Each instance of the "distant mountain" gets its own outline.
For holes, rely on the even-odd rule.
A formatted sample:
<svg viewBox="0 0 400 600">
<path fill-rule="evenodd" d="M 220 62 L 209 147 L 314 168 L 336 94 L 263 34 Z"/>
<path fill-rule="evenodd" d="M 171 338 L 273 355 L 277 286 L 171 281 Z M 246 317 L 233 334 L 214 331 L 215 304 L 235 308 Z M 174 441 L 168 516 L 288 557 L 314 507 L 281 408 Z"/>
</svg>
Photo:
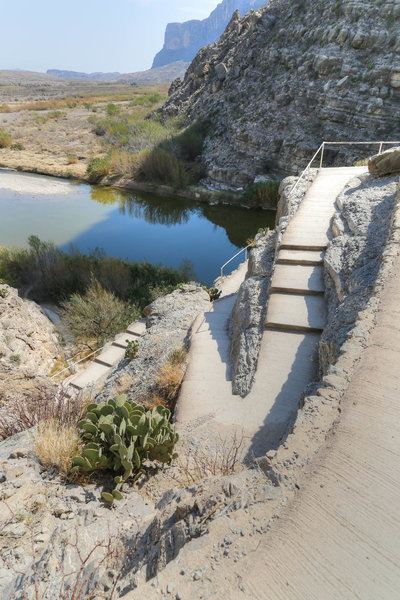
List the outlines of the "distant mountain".
<svg viewBox="0 0 400 600">
<path fill-rule="evenodd" d="M 95 80 L 115 80 L 122 74 L 118 72 L 106 73 L 99 72 L 89 73 L 80 72 L 65 70 L 52 69 L 48 69 L 46 73 L 50 75 L 69 80 L 71 79 L 76 80 L 76 79 Z"/>
<path fill-rule="evenodd" d="M 125 82 L 148 83 L 159 83 L 170 82 L 178 77 L 183 78 L 185 72 L 189 64 L 182 61 L 178 61 L 159 68 L 136 72 L 123 74 L 119 73 L 105 73 L 99 72 L 87 74 L 87 73 L 64 70 L 50 69 L 47 71 L 47 75 L 56 76 L 61 79 L 68 80 L 103 81 Z"/>
<path fill-rule="evenodd" d="M 28 71 L 21 69 L 15 69 L 11 70 L 0 70 L 0 86 L 5 85 L 41 85 L 50 84 L 56 82 L 57 78 L 48 74 L 30 71 Z"/>
<path fill-rule="evenodd" d="M 262 6 L 268 3 L 268 0 L 223 0 L 207 18 L 203 20 L 192 20 L 182 23 L 169 23 L 166 28 L 164 45 L 161 51 L 155 56 L 152 67 L 153 69 L 178 61 L 191 62 L 201 47 L 211 44 L 218 40 L 229 22 L 235 10 L 238 9 L 242 17 L 244 15 L 252 9 L 256 10 Z"/>
</svg>

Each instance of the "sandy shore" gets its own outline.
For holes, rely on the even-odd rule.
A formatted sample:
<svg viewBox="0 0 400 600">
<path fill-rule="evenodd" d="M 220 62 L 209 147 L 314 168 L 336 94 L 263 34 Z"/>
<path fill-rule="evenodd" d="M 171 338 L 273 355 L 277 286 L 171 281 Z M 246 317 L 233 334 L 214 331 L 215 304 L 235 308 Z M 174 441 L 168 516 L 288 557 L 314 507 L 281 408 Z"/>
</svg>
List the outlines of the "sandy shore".
<svg viewBox="0 0 400 600">
<path fill-rule="evenodd" d="M 3 189 L 13 191 L 22 194 L 37 194 L 44 195 L 67 194 L 71 192 L 71 184 L 68 182 L 35 175 L 24 174 L 17 172 L 0 169 L 0 190 Z"/>
</svg>

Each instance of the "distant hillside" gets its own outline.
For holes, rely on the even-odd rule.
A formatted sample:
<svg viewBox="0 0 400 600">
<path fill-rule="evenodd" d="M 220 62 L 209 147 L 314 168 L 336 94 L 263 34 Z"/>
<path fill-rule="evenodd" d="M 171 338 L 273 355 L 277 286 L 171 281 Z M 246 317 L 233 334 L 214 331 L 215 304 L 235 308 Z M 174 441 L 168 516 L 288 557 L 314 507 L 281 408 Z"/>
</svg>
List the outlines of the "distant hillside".
<svg viewBox="0 0 400 600">
<path fill-rule="evenodd" d="M 58 77 L 59 78 L 71 80 L 81 79 L 88 80 L 115 80 L 122 74 L 118 72 L 104 73 L 100 72 L 88 73 L 80 72 L 65 70 L 52 69 L 48 69 L 47 74 Z"/>
<path fill-rule="evenodd" d="M 47 83 L 51 84 L 60 80 L 59 79 L 49 74 L 42 73 L 30 71 L 18 70 L 0 70 L 0 86 L 9 85 L 42 85 Z"/>
<path fill-rule="evenodd" d="M 117 72 L 113 73 L 105 73 L 99 72 L 87 74 L 87 73 L 64 70 L 50 69 L 47 72 L 48 75 L 56 76 L 61 79 L 72 80 L 112 81 L 125 82 L 148 83 L 157 83 L 170 82 L 177 78 L 183 78 L 189 64 L 182 61 L 178 61 L 171 64 L 166 65 L 159 68 L 136 72 L 122 74 Z"/>
<path fill-rule="evenodd" d="M 201 47 L 211 44 L 218 40 L 229 22 L 235 10 L 239 9 L 240 15 L 244 15 L 252 9 L 257 9 L 266 4 L 269 0 L 223 0 L 207 18 L 203 20 L 192 20 L 182 23 L 169 23 L 166 28 L 164 45 L 161 51 L 155 56 L 152 68 L 154 69 L 178 61 L 190 62 Z"/>
</svg>

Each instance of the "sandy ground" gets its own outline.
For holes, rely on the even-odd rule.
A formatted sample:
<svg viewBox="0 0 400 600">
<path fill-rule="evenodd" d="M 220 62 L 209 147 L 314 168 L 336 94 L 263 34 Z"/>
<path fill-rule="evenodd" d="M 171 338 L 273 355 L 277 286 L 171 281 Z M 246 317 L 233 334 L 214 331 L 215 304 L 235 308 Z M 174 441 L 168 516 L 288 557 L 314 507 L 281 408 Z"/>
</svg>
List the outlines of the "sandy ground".
<svg viewBox="0 0 400 600">
<path fill-rule="evenodd" d="M 38 176 L 22 175 L 19 173 L 0 169 L 0 189 L 10 190 L 17 193 L 24 194 L 38 194 L 45 195 L 66 194 L 71 192 L 71 186 L 68 182 L 60 181 L 56 179 L 52 180 L 47 178 Z"/>
</svg>

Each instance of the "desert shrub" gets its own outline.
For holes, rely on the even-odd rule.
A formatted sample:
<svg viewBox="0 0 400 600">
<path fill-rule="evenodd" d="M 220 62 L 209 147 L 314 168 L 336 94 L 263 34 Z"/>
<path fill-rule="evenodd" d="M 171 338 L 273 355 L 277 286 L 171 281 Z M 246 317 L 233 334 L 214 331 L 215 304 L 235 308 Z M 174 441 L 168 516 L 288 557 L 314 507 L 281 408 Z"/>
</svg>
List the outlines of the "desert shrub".
<svg viewBox="0 0 400 600">
<path fill-rule="evenodd" d="M 91 472 L 98 470 L 112 470 L 116 475 L 114 479 L 115 487 L 111 493 L 103 492 L 102 496 L 104 500 L 111 503 L 123 497 L 119 489 L 130 478 L 137 478 L 143 471 L 144 463 L 149 460 L 164 463 L 169 463 L 178 456 L 174 452 L 175 445 L 179 438 L 170 422 L 170 411 L 161 406 L 147 412 L 144 408 L 123 396 L 96 404 L 88 405 L 87 419 L 80 421 L 79 426 L 82 431 L 82 438 L 86 443 L 83 452 L 83 456 L 78 456 L 73 459 L 74 468 L 78 471 Z"/>
<path fill-rule="evenodd" d="M 21 360 L 21 356 L 18 354 L 12 354 L 14 355 L 10 355 L 9 359 L 11 363 L 12 363 L 17 366 L 20 364 Z"/>
<path fill-rule="evenodd" d="M 67 154 L 67 163 L 68 165 L 72 164 L 76 164 L 78 163 L 78 159 L 76 155 L 72 154 Z"/>
<path fill-rule="evenodd" d="M 76 426 L 72 426 L 59 423 L 55 421 L 40 422 L 34 435 L 34 449 L 39 458 L 42 465 L 46 467 L 56 467 L 60 473 L 65 476 L 70 472 L 73 458 L 80 453 L 81 440 Z"/>
<path fill-rule="evenodd" d="M 24 149 L 24 147 L 22 143 L 21 142 L 17 142 L 10 145 L 10 149 L 13 150 L 17 150 L 19 151 Z"/>
<path fill-rule="evenodd" d="M 141 166 L 141 176 L 147 181 L 172 185 L 178 188 L 184 187 L 190 183 L 190 176 L 184 164 L 172 153 L 162 148 L 155 148 L 147 153 Z"/>
<path fill-rule="evenodd" d="M 118 114 L 120 108 L 113 103 L 108 103 L 105 109 L 106 114 L 110 116 L 112 116 Z"/>
<path fill-rule="evenodd" d="M 56 110 L 54 111 L 50 111 L 46 114 L 48 118 L 57 120 L 58 119 L 66 116 L 66 114 L 67 113 Z"/>
<path fill-rule="evenodd" d="M 103 345 L 108 340 L 112 338 L 119 332 L 123 330 L 133 321 L 140 317 L 140 313 L 137 307 L 116 297 L 113 292 L 105 290 L 96 279 L 92 278 L 90 285 L 84 295 L 76 294 L 72 295 L 69 300 L 62 303 L 63 315 L 63 320 L 75 336 L 78 342 L 93 351 Z"/>
<path fill-rule="evenodd" d="M 104 157 L 99 157 L 92 159 L 88 165 L 87 169 L 87 173 L 91 182 L 97 182 L 110 174 L 111 170 L 110 160 L 108 156 Z"/>
<path fill-rule="evenodd" d="M 28 248 L 0 248 L 0 281 L 18 288 L 22 288 L 32 284 L 32 274 L 34 274 L 34 283 L 29 296 L 39 302 L 50 300 L 59 304 L 73 294 L 84 294 L 90 283 L 92 275 L 97 279 L 103 288 L 114 293 L 119 298 L 143 308 L 159 296 L 171 292 L 180 284 L 194 279 L 193 266 L 187 261 L 183 261 L 178 269 L 143 262 L 125 261 L 115 257 L 107 257 L 104 252 L 98 249 L 85 256 L 73 247 L 67 252 L 60 250 L 51 243 L 44 242 L 35 236 L 29 236 L 28 241 Z"/>
<path fill-rule="evenodd" d="M 81 394 L 76 395 L 72 395 L 60 386 L 55 392 L 53 388 L 47 387 L 41 387 L 32 391 L 29 397 L 19 398 L 12 400 L 5 405 L 0 412 L 0 440 L 5 439 L 35 426 L 42 422 L 48 422 L 52 421 L 60 425 L 67 427 L 76 427 L 78 422 L 83 419 L 86 413 L 85 403 Z"/>
<path fill-rule="evenodd" d="M 260 206 L 267 205 L 272 207 L 276 207 L 279 199 L 279 191 L 280 181 L 278 180 L 271 179 L 266 181 L 256 183 L 249 186 L 246 190 L 244 196 L 246 200 L 255 206 Z"/>
<path fill-rule="evenodd" d="M 5 148 L 11 146 L 12 142 L 12 135 L 5 131 L 4 129 L 0 128 L 0 148 Z"/>
<path fill-rule="evenodd" d="M 126 340 L 127 344 L 125 352 L 125 359 L 131 360 L 135 358 L 136 358 L 137 355 L 139 350 L 139 341 L 135 340 L 131 340 L 131 341 Z"/>
<path fill-rule="evenodd" d="M 218 437 L 214 444 L 214 448 L 207 449 L 200 445 L 187 448 L 186 452 L 181 454 L 174 466 L 175 467 L 167 473 L 182 487 L 190 486 L 202 479 L 212 476 L 227 476 L 236 470 L 239 466 L 243 458 L 244 450 L 244 436 L 236 433 L 230 438 L 226 438 Z"/>
<path fill-rule="evenodd" d="M 208 294 L 211 302 L 220 298 L 221 294 L 221 290 L 219 290 L 216 288 L 207 288 L 207 287 L 203 285 L 202 287 Z"/>
<path fill-rule="evenodd" d="M 207 132 L 208 124 L 201 122 L 195 123 L 186 128 L 183 132 L 165 141 L 160 144 L 161 147 L 175 154 L 179 158 L 185 161 L 193 161 L 202 154 L 204 142 Z"/>
</svg>

